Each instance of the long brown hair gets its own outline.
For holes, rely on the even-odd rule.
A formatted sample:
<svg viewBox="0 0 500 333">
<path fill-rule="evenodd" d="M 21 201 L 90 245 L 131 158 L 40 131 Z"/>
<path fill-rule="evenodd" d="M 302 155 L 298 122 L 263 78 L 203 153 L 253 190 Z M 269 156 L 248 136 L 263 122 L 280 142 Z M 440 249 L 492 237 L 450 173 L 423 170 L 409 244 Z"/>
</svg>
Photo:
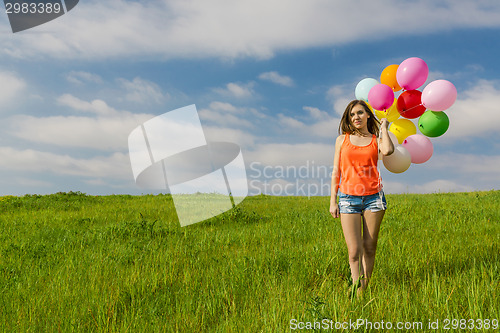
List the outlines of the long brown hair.
<svg viewBox="0 0 500 333">
<path fill-rule="evenodd" d="M 370 108 L 365 101 L 361 100 L 352 100 L 347 106 L 344 112 L 339 125 L 339 134 L 347 134 L 345 133 L 351 134 L 359 132 L 357 128 L 352 124 L 350 114 L 355 105 L 361 105 L 364 109 L 370 116 L 367 122 L 367 128 L 370 133 L 375 134 L 378 138 L 379 134 L 379 129 L 380 123 Z"/>
</svg>

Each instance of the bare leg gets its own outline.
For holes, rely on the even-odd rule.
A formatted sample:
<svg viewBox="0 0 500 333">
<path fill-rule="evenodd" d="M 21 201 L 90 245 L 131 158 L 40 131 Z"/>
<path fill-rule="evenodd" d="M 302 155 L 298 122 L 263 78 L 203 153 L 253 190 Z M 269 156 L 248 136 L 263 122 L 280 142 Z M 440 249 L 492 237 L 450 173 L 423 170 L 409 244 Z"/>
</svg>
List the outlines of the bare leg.
<svg viewBox="0 0 500 333">
<path fill-rule="evenodd" d="M 341 223 L 345 239 L 347 245 L 349 258 L 349 262 L 353 284 L 356 284 L 364 270 L 362 260 L 363 246 L 361 218 L 361 214 L 341 214 Z"/>
<path fill-rule="evenodd" d="M 376 211 L 378 212 L 365 211 L 363 215 L 363 269 L 362 273 L 365 279 L 364 284 L 362 284 L 362 288 L 365 289 L 371 277 L 374 267 L 376 250 L 380 227 L 385 211 Z"/>
</svg>

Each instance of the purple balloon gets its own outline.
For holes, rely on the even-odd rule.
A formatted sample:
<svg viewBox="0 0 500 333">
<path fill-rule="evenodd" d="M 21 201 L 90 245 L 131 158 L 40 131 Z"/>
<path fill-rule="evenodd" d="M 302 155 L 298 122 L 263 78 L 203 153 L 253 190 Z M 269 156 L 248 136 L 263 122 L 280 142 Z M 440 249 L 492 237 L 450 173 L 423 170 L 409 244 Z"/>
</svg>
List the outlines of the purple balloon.
<svg viewBox="0 0 500 333">
<path fill-rule="evenodd" d="M 396 78 L 398 83 L 403 89 L 408 90 L 414 90 L 418 88 L 424 84 L 427 79 L 429 71 L 427 64 L 421 59 L 416 57 L 412 57 L 405 60 L 400 64 L 397 70 L 396 74 Z"/>
<path fill-rule="evenodd" d="M 423 135 L 417 134 L 408 136 L 403 142 L 402 145 L 407 149 L 411 156 L 411 162 L 416 164 L 420 164 L 425 162 L 429 160 L 433 153 L 433 147 L 432 143 L 429 138 Z"/>
<path fill-rule="evenodd" d="M 384 84 L 377 84 L 371 88 L 368 94 L 368 102 L 374 109 L 379 110 L 385 110 L 391 107 L 394 102 L 394 93 L 391 87 Z"/>
<path fill-rule="evenodd" d="M 454 85 L 450 82 L 446 80 L 437 80 L 428 84 L 424 89 L 422 93 L 421 100 L 423 105 L 428 109 L 434 111 L 442 111 L 447 109 L 454 104 L 457 97 L 457 91 Z"/>
</svg>

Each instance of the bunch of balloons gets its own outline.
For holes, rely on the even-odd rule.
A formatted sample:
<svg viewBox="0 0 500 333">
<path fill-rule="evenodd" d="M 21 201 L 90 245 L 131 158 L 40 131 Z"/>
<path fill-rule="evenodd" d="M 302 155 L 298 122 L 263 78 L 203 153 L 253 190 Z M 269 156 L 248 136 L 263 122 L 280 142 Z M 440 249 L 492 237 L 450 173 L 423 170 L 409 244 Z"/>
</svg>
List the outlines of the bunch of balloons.
<svg viewBox="0 0 500 333">
<path fill-rule="evenodd" d="M 412 163 L 419 164 L 428 161 L 433 153 L 433 145 L 429 138 L 438 137 L 444 134 L 449 129 L 449 118 L 444 111 L 453 105 L 457 97 L 457 91 L 454 85 L 446 80 L 437 80 L 430 82 L 422 91 L 416 90 L 426 82 L 429 72 L 427 64 L 421 58 L 413 57 L 405 60 L 399 65 L 393 64 L 386 67 L 381 73 L 380 82 L 372 78 L 365 78 L 358 83 L 355 89 L 355 98 L 366 101 L 379 119 L 386 118 L 390 122 L 389 133 L 395 147 L 394 153 L 383 157 L 384 166 L 393 173 L 401 173 L 407 170 Z M 418 128 L 422 134 L 417 134 L 417 128 L 411 120 L 418 118 Z M 398 96 L 394 94 L 399 91 Z"/>
</svg>

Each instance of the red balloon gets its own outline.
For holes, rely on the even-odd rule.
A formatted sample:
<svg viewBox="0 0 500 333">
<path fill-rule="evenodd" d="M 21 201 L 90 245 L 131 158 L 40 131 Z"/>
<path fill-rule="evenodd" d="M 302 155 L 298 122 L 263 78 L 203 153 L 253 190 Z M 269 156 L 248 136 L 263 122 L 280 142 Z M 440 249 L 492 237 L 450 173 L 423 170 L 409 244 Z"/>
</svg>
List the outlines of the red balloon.
<svg viewBox="0 0 500 333">
<path fill-rule="evenodd" d="M 397 103 L 397 108 L 399 112 L 403 117 L 411 119 L 418 118 L 426 111 L 426 107 L 422 105 L 421 98 L 422 93 L 417 90 L 407 90 L 402 93 L 398 98 Z"/>
</svg>

